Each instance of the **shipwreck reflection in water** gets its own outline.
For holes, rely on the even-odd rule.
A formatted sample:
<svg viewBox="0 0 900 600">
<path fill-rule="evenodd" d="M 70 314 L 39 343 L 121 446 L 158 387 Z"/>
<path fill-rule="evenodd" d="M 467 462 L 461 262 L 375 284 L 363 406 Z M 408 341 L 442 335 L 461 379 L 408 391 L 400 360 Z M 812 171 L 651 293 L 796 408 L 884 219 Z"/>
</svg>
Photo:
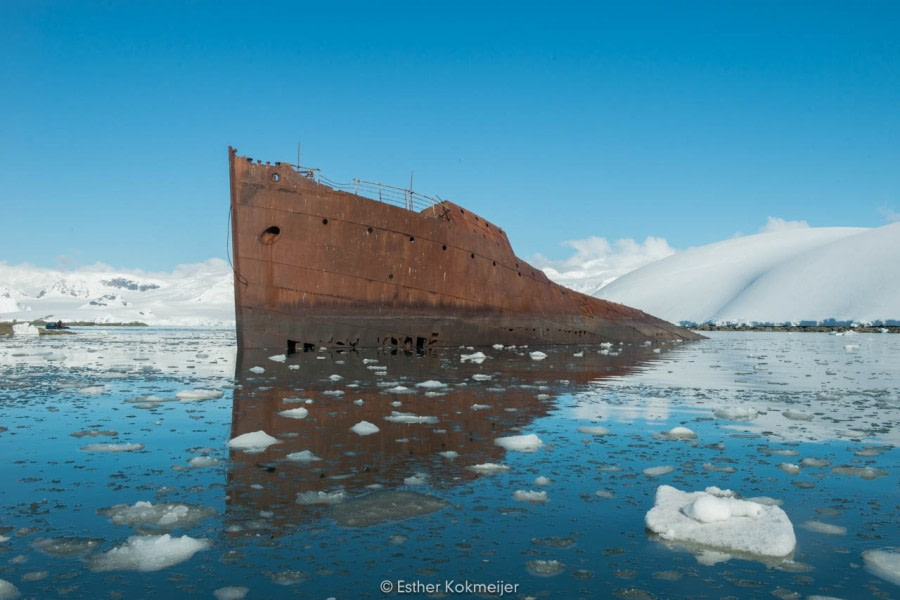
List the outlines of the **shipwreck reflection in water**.
<svg viewBox="0 0 900 600">
<path fill-rule="evenodd" d="M 570 347 L 545 348 L 547 359 L 533 360 L 526 349 L 492 351 L 484 361 L 462 359 L 473 351 L 433 352 L 421 355 L 373 351 L 296 353 L 282 362 L 261 354 L 243 354 L 236 363 L 231 439 L 261 431 L 279 441 L 259 451 L 231 450 L 226 511 L 234 534 L 265 529 L 275 535 L 288 525 L 310 523 L 327 515 L 343 524 L 354 524 L 331 511 L 333 505 L 379 491 L 400 489 L 429 495 L 385 497 L 386 504 L 410 504 L 397 509 L 403 517 L 428 512 L 424 507 L 440 508 L 441 490 L 479 478 L 475 465 L 503 463 L 506 450 L 495 444 L 497 438 L 528 433 L 528 426 L 554 409 L 553 395 L 572 392 L 590 381 L 632 373 L 647 361 L 660 357 L 649 347 L 626 346 L 601 353 L 597 347 L 578 354 Z M 378 431 L 368 434 L 356 433 L 361 423 L 374 425 Z"/>
</svg>

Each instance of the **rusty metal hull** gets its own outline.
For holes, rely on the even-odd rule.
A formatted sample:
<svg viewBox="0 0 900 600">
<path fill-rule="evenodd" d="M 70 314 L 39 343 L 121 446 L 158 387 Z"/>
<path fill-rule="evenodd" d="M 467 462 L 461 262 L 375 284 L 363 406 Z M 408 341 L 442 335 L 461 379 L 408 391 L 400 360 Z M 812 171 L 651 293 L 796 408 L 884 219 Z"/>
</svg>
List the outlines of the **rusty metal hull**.
<svg viewBox="0 0 900 600">
<path fill-rule="evenodd" d="M 657 339 L 695 339 L 701 336 L 634 309 L 575 292 L 550 281 L 543 272 L 516 257 L 503 230 L 454 203 L 443 201 L 418 212 L 332 188 L 315 179 L 314 174 L 282 163 L 264 164 L 239 156 L 230 148 L 229 153 L 237 339 L 240 349 L 262 348 L 289 352 L 317 347 L 397 347 L 411 349 L 463 345 L 580 344 Z"/>
</svg>

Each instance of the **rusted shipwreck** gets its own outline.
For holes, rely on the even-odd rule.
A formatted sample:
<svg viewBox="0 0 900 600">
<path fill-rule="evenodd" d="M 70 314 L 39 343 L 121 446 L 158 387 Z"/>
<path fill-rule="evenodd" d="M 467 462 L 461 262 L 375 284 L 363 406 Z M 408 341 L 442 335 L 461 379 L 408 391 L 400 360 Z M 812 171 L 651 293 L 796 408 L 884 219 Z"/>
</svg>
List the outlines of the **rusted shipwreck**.
<svg viewBox="0 0 900 600">
<path fill-rule="evenodd" d="M 237 155 L 235 148 L 229 148 L 232 235 L 237 337 L 239 349 L 266 349 L 289 353 L 321 347 L 393 347 L 414 350 L 458 345 L 587 344 L 699 338 L 696 334 L 632 308 L 576 292 L 550 281 L 543 272 L 515 256 L 504 230 L 450 201 L 438 201 L 408 190 L 357 180 L 345 185 L 329 181 L 316 170 L 285 163 L 265 163 Z"/>
</svg>

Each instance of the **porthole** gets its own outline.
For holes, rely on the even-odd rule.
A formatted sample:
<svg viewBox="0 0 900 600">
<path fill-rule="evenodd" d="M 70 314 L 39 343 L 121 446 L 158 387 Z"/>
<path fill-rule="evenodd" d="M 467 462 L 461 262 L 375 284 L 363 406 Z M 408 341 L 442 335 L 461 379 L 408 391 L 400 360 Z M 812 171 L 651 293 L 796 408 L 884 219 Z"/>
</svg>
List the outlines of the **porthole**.
<svg viewBox="0 0 900 600">
<path fill-rule="evenodd" d="M 392 273 L 388 275 L 388 279 L 391 280 L 392 280 L 394 276 Z"/>
<path fill-rule="evenodd" d="M 473 253 L 470 254 L 470 255 L 473 260 L 475 258 L 475 254 Z"/>
<path fill-rule="evenodd" d="M 445 251 L 447 250 L 447 246 L 446 245 L 442 245 L 442 250 Z"/>
<path fill-rule="evenodd" d="M 370 234 L 374 233 L 373 232 L 373 228 L 372 227 L 368 227 L 367 229 L 367 233 Z"/>
<path fill-rule="evenodd" d="M 271 175 L 272 182 L 278 182 L 280 179 L 280 174 L 276 172 Z"/>
<path fill-rule="evenodd" d="M 409 239 L 410 242 L 413 243 L 415 242 L 415 240 L 414 236 L 410 236 Z"/>
<path fill-rule="evenodd" d="M 323 218 L 322 220 L 322 224 L 325 225 L 329 224 L 328 223 L 328 219 L 327 218 Z"/>
<path fill-rule="evenodd" d="M 273 225 L 268 227 L 261 232 L 259 236 L 259 241 L 264 244 L 272 244 L 279 238 L 281 234 L 281 230 L 279 226 Z"/>
</svg>

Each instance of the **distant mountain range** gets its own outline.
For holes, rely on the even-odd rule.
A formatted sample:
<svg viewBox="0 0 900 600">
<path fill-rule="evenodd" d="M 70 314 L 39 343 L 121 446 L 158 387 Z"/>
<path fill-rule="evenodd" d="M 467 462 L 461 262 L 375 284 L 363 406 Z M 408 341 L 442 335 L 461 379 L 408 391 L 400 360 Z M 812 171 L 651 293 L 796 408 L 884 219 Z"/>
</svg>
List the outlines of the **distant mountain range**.
<svg viewBox="0 0 900 600">
<path fill-rule="evenodd" d="M 692 324 L 711 323 L 867 323 L 900 325 L 900 222 L 878 228 L 795 228 L 738 237 L 672 254 L 622 275 L 587 259 L 564 273 L 546 267 L 547 275 L 565 285 L 613 301 L 623 303 L 676 323 Z M 137 321 L 155 326 L 228 326 L 234 323 L 232 269 L 224 260 L 211 259 L 203 263 L 183 265 L 168 273 L 148 273 L 138 270 L 117 270 L 99 265 L 68 272 L 0 262 L 0 320 L 29 321 L 39 319 L 104 323 Z M 638 249 L 644 257 L 674 253 L 661 239 Z"/>
<path fill-rule="evenodd" d="M 26 265 L 11 266 L 0 262 L 0 319 L 27 321 L 39 319 L 104 323 L 140 322 L 156 326 L 226 326 L 234 324 L 234 305 L 231 267 L 222 259 L 211 259 L 203 263 L 179 266 L 171 273 L 148 273 L 138 270 L 117 270 L 101 265 L 70 271 L 37 268 Z"/>
</svg>

